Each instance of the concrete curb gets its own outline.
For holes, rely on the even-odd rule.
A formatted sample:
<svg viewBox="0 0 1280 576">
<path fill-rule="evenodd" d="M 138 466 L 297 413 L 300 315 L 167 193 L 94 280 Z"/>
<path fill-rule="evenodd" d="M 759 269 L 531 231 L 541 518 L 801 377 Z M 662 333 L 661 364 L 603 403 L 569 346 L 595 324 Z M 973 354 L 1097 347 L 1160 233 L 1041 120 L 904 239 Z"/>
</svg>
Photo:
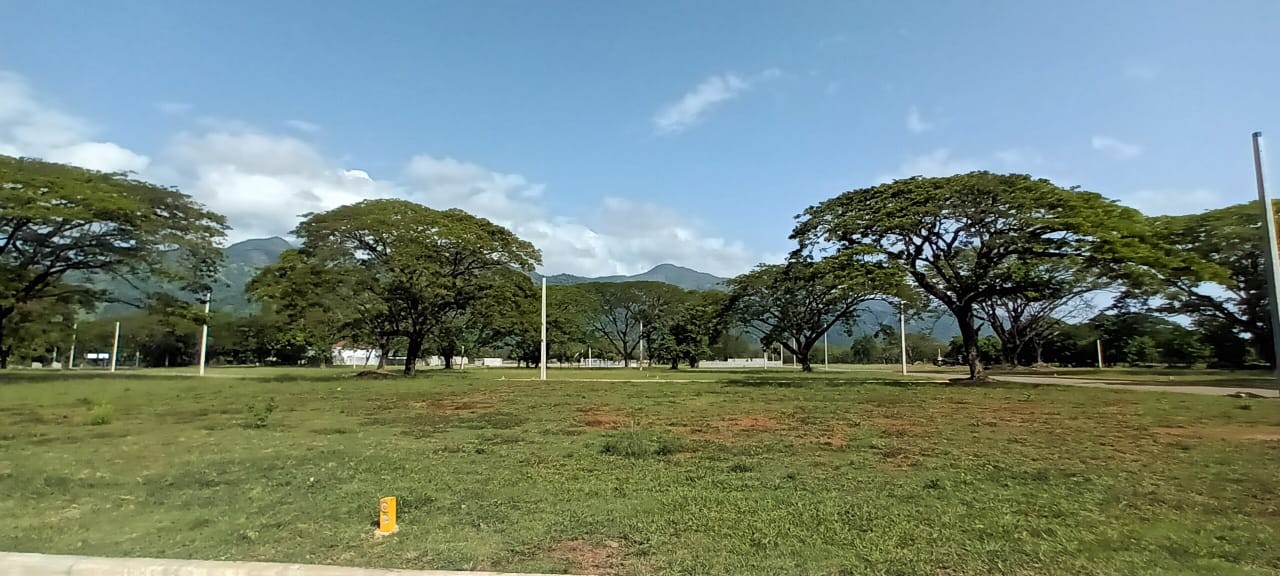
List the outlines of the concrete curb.
<svg viewBox="0 0 1280 576">
<path fill-rule="evenodd" d="M 137 558 L 104 558 L 79 556 L 0 552 L 0 576 L 518 576 L 513 574 L 481 572 L 435 571 L 377 569 L 314 565 L 255 562 L 238 562 Z M 523 575 L 528 576 L 550 576 L 546 575 Z"/>
</svg>

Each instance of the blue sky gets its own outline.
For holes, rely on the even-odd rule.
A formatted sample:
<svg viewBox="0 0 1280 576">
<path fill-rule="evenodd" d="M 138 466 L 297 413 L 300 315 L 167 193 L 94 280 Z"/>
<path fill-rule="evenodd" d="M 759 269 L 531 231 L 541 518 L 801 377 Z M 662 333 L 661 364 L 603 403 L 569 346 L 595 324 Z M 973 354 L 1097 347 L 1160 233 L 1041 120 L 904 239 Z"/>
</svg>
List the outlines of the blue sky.
<svg viewBox="0 0 1280 576">
<path fill-rule="evenodd" d="M 1247 200 L 1254 194 L 1248 134 L 1257 129 L 1280 137 L 1280 3 L 1272 0 L 1076 2 L 1019 1 L 949 2 L 372 2 L 81 2 L 57 1 L 0 3 L 7 24 L 0 38 L 0 153 L 37 156 L 104 169 L 126 169 L 181 188 L 232 219 L 234 239 L 287 233 L 300 214 L 370 197 L 403 196 L 436 207 L 459 206 L 509 226 L 544 249 L 545 271 L 585 274 L 635 273 L 665 261 L 728 275 L 785 253 L 795 213 L 843 191 L 913 174 L 937 175 L 977 169 L 1026 172 L 1097 191 L 1151 213 L 1186 213 Z"/>
</svg>

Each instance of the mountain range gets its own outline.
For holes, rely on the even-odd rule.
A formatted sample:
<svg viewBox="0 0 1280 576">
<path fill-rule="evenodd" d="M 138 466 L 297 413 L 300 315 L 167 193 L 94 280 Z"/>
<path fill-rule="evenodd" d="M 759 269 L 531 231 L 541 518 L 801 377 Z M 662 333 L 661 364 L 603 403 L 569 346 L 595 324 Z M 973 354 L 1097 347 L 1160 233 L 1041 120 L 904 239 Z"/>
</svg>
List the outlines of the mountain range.
<svg viewBox="0 0 1280 576">
<path fill-rule="evenodd" d="M 240 241 L 224 248 L 225 261 L 223 269 L 212 293 L 211 310 L 243 315 L 256 308 L 243 292 L 245 287 L 261 268 L 276 263 L 283 252 L 294 247 L 281 236 Z M 688 290 L 722 289 L 728 279 L 677 265 L 664 263 L 640 274 L 587 277 L 568 274 L 546 275 L 548 285 L 566 285 L 601 282 L 660 281 Z M 864 309 L 857 332 L 873 331 L 876 325 L 897 322 L 896 312 L 889 305 L 879 302 L 871 302 Z M 946 340 L 958 333 L 953 319 L 948 315 L 940 318 L 910 322 L 910 330 L 931 333 L 937 338 Z M 137 290 L 123 283 L 107 281 L 103 287 L 121 297 L 137 299 L 142 295 Z M 125 313 L 132 309 L 122 304 L 107 304 L 99 311 L 99 315 L 107 316 Z M 833 345 L 846 343 L 849 339 L 842 331 L 831 331 L 830 338 Z M 542 276 L 534 272 L 531 276 L 536 283 Z"/>
</svg>

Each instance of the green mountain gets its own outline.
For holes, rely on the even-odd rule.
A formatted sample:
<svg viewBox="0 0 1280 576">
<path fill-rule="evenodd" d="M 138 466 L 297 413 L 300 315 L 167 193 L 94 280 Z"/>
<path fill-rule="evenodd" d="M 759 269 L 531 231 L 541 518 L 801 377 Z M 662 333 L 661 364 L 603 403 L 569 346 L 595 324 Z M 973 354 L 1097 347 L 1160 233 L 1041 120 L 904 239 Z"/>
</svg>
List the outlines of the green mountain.
<svg viewBox="0 0 1280 576">
<path fill-rule="evenodd" d="M 546 277 L 548 285 L 569 285 L 596 282 L 656 281 L 671 284 L 686 290 L 697 290 L 722 289 L 727 279 L 710 274 L 671 264 L 661 264 L 645 272 L 634 275 L 617 275 L 598 277 L 585 277 L 568 274 L 558 274 Z M 531 275 L 536 282 L 542 277 L 536 273 Z"/>
<path fill-rule="evenodd" d="M 257 308 L 244 293 L 244 288 L 261 268 L 277 262 L 282 252 L 293 247 L 287 240 L 278 237 L 242 241 L 226 247 L 224 267 L 212 293 L 211 310 L 241 315 L 251 313 Z M 723 289 L 728 279 L 674 264 L 661 264 L 641 274 L 586 277 L 566 274 L 546 276 L 549 285 L 567 285 L 597 282 L 660 281 L 688 290 Z M 897 313 L 890 305 L 880 302 L 872 302 L 863 307 L 855 332 L 859 334 L 873 332 L 879 324 L 897 325 Z M 958 328 L 950 314 L 909 322 L 909 331 L 931 333 L 937 339 L 946 341 L 958 334 Z M 119 280 L 103 279 L 99 284 L 119 297 L 140 300 L 142 292 Z M 107 304 L 97 313 L 101 316 L 125 314 L 135 309 L 123 304 Z M 846 346 L 851 340 L 842 330 L 833 330 L 828 337 L 832 346 Z M 141 285 L 144 291 L 156 291 L 155 285 Z M 542 277 L 534 272 L 531 276 L 536 283 Z"/>
</svg>

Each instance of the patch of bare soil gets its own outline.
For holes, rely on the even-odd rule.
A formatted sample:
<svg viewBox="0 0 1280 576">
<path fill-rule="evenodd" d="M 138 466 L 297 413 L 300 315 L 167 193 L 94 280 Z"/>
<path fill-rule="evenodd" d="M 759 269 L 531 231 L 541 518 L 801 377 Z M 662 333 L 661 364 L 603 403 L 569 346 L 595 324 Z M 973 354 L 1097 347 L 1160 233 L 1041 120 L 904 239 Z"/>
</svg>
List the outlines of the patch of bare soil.
<svg viewBox="0 0 1280 576">
<path fill-rule="evenodd" d="M 580 421 L 583 426 L 593 429 L 616 429 L 624 426 L 627 420 L 621 416 L 612 413 L 606 408 L 600 407 L 596 407 L 582 416 Z"/>
<path fill-rule="evenodd" d="M 621 544 L 612 541 L 608 541 L 598 544 L 585 540 L 577 539 L 558 542 L 550 551 L 549 555 L 554 558 L 565 561 L 574 566 L 574 573 L 605 576 L 617 573 L 622 564 L 623 550 Z"/>
<path fill-rule="evenodd" d="M 393 379 L 402 377 L 402 374 L 390 372 L 383 370 L 365 370 L 357 373 L 354 377 L 361 379 Z"/>
<path fill-rule="evenodd" d="M 1259 425 L 1255 426 L 1230 425 L 1222 426 L 1194 427 L 1181 428 L 1173 427 L 1161 427 L 1152 429 L 1158 436 L 1182 439 L 1212 439 L 1232 441 L 1280 441 L 1280 426 Z"/>
<path fill-rule="evenodd" d="M 914 420 L 898 418 L 872 418 L 869 421 L 881 430 L 886 436 L 897 437 L 918 436 L 923 435 L 927 432 L 927 428 L 921 422 Z"/>
</svg>

